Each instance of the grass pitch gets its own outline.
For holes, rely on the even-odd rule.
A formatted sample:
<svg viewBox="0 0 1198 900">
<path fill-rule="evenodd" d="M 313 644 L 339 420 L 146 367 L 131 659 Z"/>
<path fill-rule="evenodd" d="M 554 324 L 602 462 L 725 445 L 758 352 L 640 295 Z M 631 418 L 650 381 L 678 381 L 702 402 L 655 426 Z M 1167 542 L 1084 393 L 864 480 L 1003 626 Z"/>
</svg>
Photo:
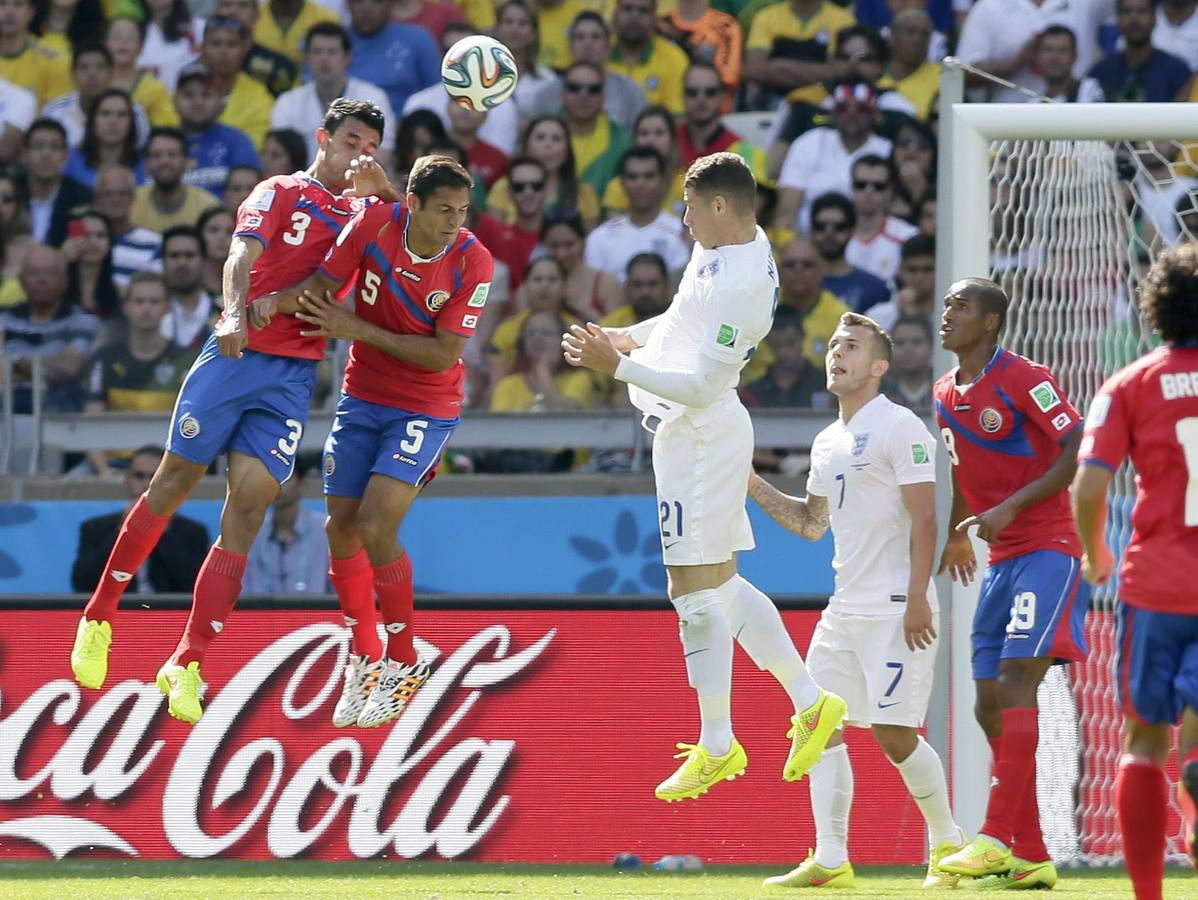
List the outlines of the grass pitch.
<svg viewBox="0 0 1198 900">
<path fill-rule="evenodd" d="M 487 897 L 540 898 L 687 898 L 739 898 L 795 896 L 784 889 L 762 887 L 762 878 L 781 872 L 781 868 L 718 866 L 694 873 L 666 873 L 644 868 L 624 872 L 602 866 L 550 866 L 372 861 L 351 863 L 210 861 L 192 862 L 100 861 L 75 860 L 60 862 L 0 862 L 0 899 L 17 900 L 28 898 L 110 900 L 230 898 L 255 897 L 354 900 L 370 898 L 418 898 L 422 900 Z M 831 897 L 911 898 L 928 896 L 919 888 L 923 870 L 912 868 L 865 868 L 858 869 L 856 889 L 831 891 Z M 1053 896 L 1099 898 L 1129 898 L 1132 892 L 1123 870 L 1064 870 Z M 1168 870 L 1165 891 L 1167 900 L 1198 900 L 1198 876 L 1188 870 Z"/>
</svg>

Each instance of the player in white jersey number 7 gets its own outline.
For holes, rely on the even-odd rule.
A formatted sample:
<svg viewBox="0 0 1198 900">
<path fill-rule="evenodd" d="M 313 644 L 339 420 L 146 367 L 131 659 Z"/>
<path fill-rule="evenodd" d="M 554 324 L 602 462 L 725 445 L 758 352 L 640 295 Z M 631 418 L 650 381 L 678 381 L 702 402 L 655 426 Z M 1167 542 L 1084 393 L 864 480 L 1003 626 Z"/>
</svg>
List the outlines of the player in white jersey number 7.
<svg viewBox="0 0 1198 900">
<path fill-rule="evenodd" d="M 678 290 L 666 313 L 626 329 L 574 328 L 562 338 L 567 363 L 612 375 L 628 384 L 632 403 L 659 423 L 654 433 L 653 462 L 669 597 L 680 617 L 680 634 L 689 682 L 698 695 L 702 725 L 698 742 L 678 744 L 682 765 L 656 788 L 656 796 L 666 802 L 698 797 L 717 783 L 745 772 L 747 754 L 733 735 L 730 706 L 733 640 L 739 643 L 759 667 L 772 673 L 790 695 L 795 711 L 787 736 L 792 740 L 782 779 L 796 781 L 810 771 L 845 714 L 842 698 L 821 689 L 810 676 L 771 600 L 736 572 L 736 553 L 755 547 L 745 507 L 754 440 L 751 422 L 735 391 L 741 369 L 770 329 L 778 294 L 778 278 L 768 240 L 754 219 L 756 183 L 747 165 L 734 153 L 718 153 L 697 160 L 685 175 L 685 222 L 697 243 Z"/>
<path fill-rule="evenodd" d="M 813 676 L 847 700 L 847 724 L 870 728 L 877 742 L 897 769 L 928 824 L 931 859 L 924 888 L 955 887 L 960 877 L 942 872 L 938 862 L 967 843 L 951 814 L 943 766 L 937 752 L 919 736 L 930 696 L 937 641 L 938 606 L 931 578 L 936 539 L 934 442 L 923 423 L 911 412 L 878 393 L 892 354 L 892 340 L 874 320 L 855 313 L 844 313 L 829 342 L 826 364 L 828 390 L 838 398 L 839 418 L 814 438 L 806 498 L 788 497 L 755 474 L 750 479 L 750 495 L 784 528 L 815 541 L 831 526 L 835 545 L 835 591 L 813 635 L 807 661 Z M 817 836 L 816 851 L 793 871 L 765 882 L 792 887 L 851 887 L 855 877 L 847 855 L 848 823 L 854 783 L 847 747 L 838 732 L 811 773 L 810 791 Z"/>
</svg>

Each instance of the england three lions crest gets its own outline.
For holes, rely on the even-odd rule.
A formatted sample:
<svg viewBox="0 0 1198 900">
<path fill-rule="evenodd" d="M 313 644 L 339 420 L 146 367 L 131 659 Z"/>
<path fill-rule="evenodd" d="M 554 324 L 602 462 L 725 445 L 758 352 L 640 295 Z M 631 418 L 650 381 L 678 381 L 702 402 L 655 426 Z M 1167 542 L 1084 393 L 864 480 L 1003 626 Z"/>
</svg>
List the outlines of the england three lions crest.
<svg viewBox="0 0 1198 900">
<path fill-rule="evenodd" d="M 863 455 L 867 447 L 870 435 L 866 433 L 864 434 L 854 435 L 854 440 L 851 453 L 853 457 L 859 457 Z"/>
<path fill-rule="evenodd" d="M 427 296 L 426 301 L 426 305 L 431 312 L 438 312 L 443 307 L 450 297 L 449 293 L 442 291 L 434 291 Z"/>
</svg>

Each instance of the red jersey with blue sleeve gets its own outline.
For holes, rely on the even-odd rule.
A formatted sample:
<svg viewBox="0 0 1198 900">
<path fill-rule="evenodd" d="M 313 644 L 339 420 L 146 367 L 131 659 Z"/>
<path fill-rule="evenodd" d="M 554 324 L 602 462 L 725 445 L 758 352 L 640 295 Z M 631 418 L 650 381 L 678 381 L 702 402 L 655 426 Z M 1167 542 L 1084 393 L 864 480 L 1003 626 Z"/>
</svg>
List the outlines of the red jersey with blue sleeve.
<svg viewBox="0 0 1198 900">
<path fill-rule="evenodd" d="M 318 181 L 302 173 L 267 178 L 255 188 L 237 210 L 234 235 L 259 240 L 265 248 L 251 269 L 248 303 L 295 284 L 313 273 L 348 222 L 365 204 L 365 200 L 334 195 Z M 300 332 L 308 326 L 291 315 L 278 315 L 262 330 L 251 329 L 248 346 L 251 350 L 272 355 L 319 360 L 324 359 L 324 338 L 301 337 Z"/>
<path fill-rule="evenodd" d="M 992 508 L 1046 472 L 1060 453 L 1059 444 L 1082 424 L 1079 413 L 1061 391 L 1048 368 L 998 347 L 993 358 L 970 385 L 958 385 L 956 367 L 936 381 L 933 389 L 936 416 L 957 483 L 973 515 Z M 990 564 L 1038 550 L 1054 550 L 1081 558 L 1081 543 L 1072 517 L 1067 490 L 1062 491 L 1022 510 L 989 547 Z"/>
<path fill-rule="evenodd" d="M 473 336 L 485 306 L 493 273 L 492 255 L 472 233 L 462 228 L 455 240 L 433 259 L 422 259 L 409 251 L 406 236 L 410 212 L 404 204 L 376 204 L 357 214 L 329 252 L 320 270 L 334 280 L 344 281 L 356 272 L 355 313 L 366 321 L 397 334 L 432 336 L 440 329 L 465 337 Z M 446 371 L 433 371 L 408 363 L 361 341 L 352 344 L 343 387 L 346 393 L 361 400 L 447 419 L 460 415 L 466 369 L 461 359 Z"/>
<path fill-rule="evenodd" d="M 1119 597 L 1132 606 L 1159 612 L 1198 615 L 1198 467 L 1198 347 L 1159 348 L 1115 373 L 1104 384 L 1092 402 L 1078 462 L 1104 466 L 1114 472 L 1129 455 L 1136 471 L 1137 496 L 1132 514 L 1133 534 L 1122 560 Z"/>
</svg>

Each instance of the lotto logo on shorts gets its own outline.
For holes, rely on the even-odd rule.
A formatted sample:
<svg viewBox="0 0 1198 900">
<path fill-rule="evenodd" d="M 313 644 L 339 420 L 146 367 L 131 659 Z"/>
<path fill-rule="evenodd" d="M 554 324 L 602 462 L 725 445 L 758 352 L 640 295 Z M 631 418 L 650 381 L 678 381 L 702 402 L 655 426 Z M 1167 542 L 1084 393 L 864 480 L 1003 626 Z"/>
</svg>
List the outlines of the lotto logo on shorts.
<svg viewBox="0 0 1198 900">
<path fill-rule="evenodd" d="M 1049 381 L 1044 381 L 1034 387 L 1029 391 L 1029 395 L 1036 404 L 1040 411 L 1047 412 L 1059 404 L 1060 400 L 1055 390 Z"/>
<path fill-rule="evenodd" d="M 729 324 L 722 323 L 719 328 L 716 339 L 717 344 L 723 346 L 733 346 L 739 333 L 737 328 Z"/>
<path fill-rule="evenodd" d="M 418 465 L 418 461 L 403 454 L 397 453 L 393 455 L 393 459 L 412 466 Z"/>
<path fill-rule="evenodd" d="M 199 435 L 201 431 L 201 426 L 198 420 L 193 416 L 189 414 L 183 417 L 179 424 L 178 429 L 181 436 L 186 439 L 192 439 Z"/>
</svg>

